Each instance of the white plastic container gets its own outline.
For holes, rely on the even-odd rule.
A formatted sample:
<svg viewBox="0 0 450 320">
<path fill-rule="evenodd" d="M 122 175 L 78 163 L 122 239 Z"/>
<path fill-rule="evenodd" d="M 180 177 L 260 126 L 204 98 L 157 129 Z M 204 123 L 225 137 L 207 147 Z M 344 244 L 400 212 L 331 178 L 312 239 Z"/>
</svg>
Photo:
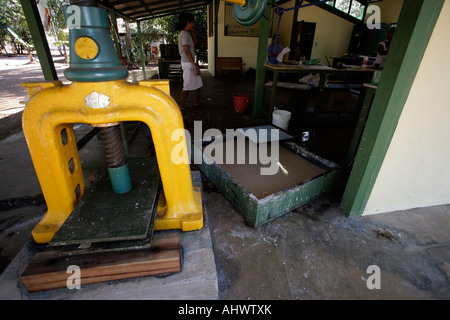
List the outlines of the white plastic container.
<svg viewBox="0 0 450 320">
<path fill-rule="evenodd" d="M 289 123 L 291 116 L 291 112 L 285 110 L 281 110 L 275 107 L 272 116 L 272 124 L 282 129 L 286 130 L 288 129 Z"/>
</svg>

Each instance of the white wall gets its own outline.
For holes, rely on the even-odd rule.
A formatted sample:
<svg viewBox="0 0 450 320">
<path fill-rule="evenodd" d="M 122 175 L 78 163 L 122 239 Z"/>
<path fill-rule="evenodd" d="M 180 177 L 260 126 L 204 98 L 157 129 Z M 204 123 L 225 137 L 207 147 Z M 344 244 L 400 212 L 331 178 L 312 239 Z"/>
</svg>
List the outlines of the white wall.
<svg viewBox="0 0 450 320">
<path fill-rule="evenodd" d="M 326 55 L 328 58 L 341 56 L 347 53 L 354 24 L 346 20 L 315 6 L 311 6 L 299 9 L 298 16 L 298 21 L 316 22 L 315 46 L 313 47 L 312 58 L 320 58 L 322 63 L 326 63 Z M 218 29 L 219 41 L 218 56 L 239 57 L 243 57 L 244 71 L 251 67 L 256 70 L 258 37 L 234 37 L 224 36 L 224 8 L 225 4 L 221 0 L 219 10 Z M 392 23 L 396 22 L 404 0 L 383 0 L 385 1 L 374 3 L 380 7 L 382 23 Z M 282 21 L 279 32 L 282 38 L 282 42 L 285 47 L 290 46 L 290 41 L 293 21 L 294 9 L 283 13 Z M 215 70 L 214 55 L 214 37 L 208 37 L 208 44 L 209 48 L 208 55 L 209 66 L 208 69 L 213 75 Z M 291 8 L 295 6 L 295 1 L 292 0 L 282 5 L 283 8 Z M 273 24 L 274 32 L 276 31 L 278 20 L 274 20 Z M 272 40 L 268 38 L 268 46 Z"/>
<path fill-rule="evenodd" d="M 299 9 L 298 17 L 297 21 L 313 22 L 317 22 L 313 49 L 311 58 L 317 58 L 321 59 L 322 63 L 326 63 L 326 56 L 330 59 L 332 57 L 339 57 L 347 53 L 350 42 L 354 24 L 349 21 L 315 6 L 312 6 Z M 373 3 L 380 7 L 381 15 L 381 23 L 396 23 L 403 4 L 403 0 L 383 0 L 385 1 Z"/>
<path fill-rule="evenodd" d="M 450 73 L 450 60 L 448 56 L 450 49 L 450 38 L 448 34 L 450 27 L 450 0 L 446 0 L 443 8 L 434 30 L 405 105 L 396 130 L 365 210 L 364 215 L 446 204 L 450 203 L 450 91 L 447 77 Z"/>
<path fill-rule="evenodd" d="M 298 14 L 298 21 L 313 22 L 317 23 L 314 40 L 315 44 L 313 48 L 311 57 L 312 59 L 319 58 L 323 64 L 326 64 L 326 56 L 328 57 L 331 63 L 331 57 L 339 57 L 347 53 L 354 25 L 353 23 L 316 6 L 309 6 L 311 7 L 300 8 Z"/>
<path fill-rule="evenodd" d="M 259 37 L 246 37 L 224 36 L 224 11 L 225 5 L 223 1 L 220 2 L 218 17 L 218 57 L 242 57 L 244 66 L 243 65 L 244 72 L 251 68 L 256 69 L 257 61 L 257 50 Z M 285 47 L 289 47 L 293 17 L 293 10 L 284 13 L 283 15 L 279 33 L 282 38 L 282 42 Z M 214 74 L 215 67 L 214 63 L 210 63 L 214 60 L 214 37 L 209 37 L 208 42 L 209 49 L 208 52 L 208 60 L 209 62 L 208 71 Z M 281 7 L 288 8 L 292 7 L 296 4 L 294 1 L 290 1 Z M 274 20 L 274 33 L 276 31 L 278 20 Z M 268 38 L 267 47 L 272 40 Z"/>
<path fill-rule="evenodd" d="M 244 66 L 244 73 L 250 67 L 256 69 L 256 61 L 257 51 L 258 37 L 236 37 L 224 36 L 224 18 L 225 4 L 222 0 L 219 5 L 218 22 L 218 57 L 242 57 Z M 214 59 L 214 38 L 210 36 L 208 44 L 209 45 L 208 56 L 208 60 L 212 62 Z M 208 71 L 214 74 L 215 68 L 215 63 L 209 63 Z"/>
<path fill-rule="evenodd" d="M 404 0 L 385 0 L 383 1 L 378 3 L 374 3 L 374 4 L 379 6 L 381 11 L 381 22 L 389 24 L 398 22 L 398 18 L 403 4 Z"/>
</svg>

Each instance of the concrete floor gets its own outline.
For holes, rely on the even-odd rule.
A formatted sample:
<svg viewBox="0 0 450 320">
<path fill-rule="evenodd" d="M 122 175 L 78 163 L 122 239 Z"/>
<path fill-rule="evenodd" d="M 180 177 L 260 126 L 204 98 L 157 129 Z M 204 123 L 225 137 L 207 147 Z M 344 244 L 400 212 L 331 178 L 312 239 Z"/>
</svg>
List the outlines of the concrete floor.
<svg viewBox="0 0 450 320">
<path fill-rule="evenodd" d="M 247 225 L 242 216 L 217 190 L 204 176 L 202 180 L 208 235 L 203 234 L 212 245 L 210 254 L 215 262 L 216 270 L 209 273 L 217 275 L 217 299 L 257 300 L 328 299 L 449 299 L 450 251 L 450 205 L 418 209 L 358 218 L 346 218 L 338 206 L 345 182 L 341 182 L 334 191 L 256 229 Z M 40 198 L 40 190 L 22 134 L 19 130 L 1 141 L 0 158 L 0 173 L 3 178 L 0 182 L 1 199 L 14 198 L 20 200 L 9 208 L 1 210 L 0 237 L 1 271 L 6 268 L 29 240 L 31 231 L 39 220 L 45 207 Z M 205 85 L 202 91 L 202 101 L 206 107 L 184 113 L 186 129 L 193 130 L 193 120 L 203 120 L 203 129 L 216 128 L 221 130 L 263 124 L 267 122 L 263 119 L 253 119 L 250 109 L 245 115 L 238 115 L 234 112 L 232 95 L 238 93 L 253 94 L 253 81 L 245 79 L 216 79 L 204 72 L 203 77 Z M 354 125 L 355 114 L 323 115 L 316 124 L 312 125 L 307 114 L 294 115 L 289 129 L 296 135 L 308 130 L 311 139 L 303 144 L 321 157 L 342 165 L 346 155 Z M 381 288 L 370 290 L 367 285 L 373 279 L 367 268 L 374 265 L 379 267 Z M 81 150 L 80 157 L 87 159 L 85 164 L 100 161 L 102 154 Z M 280 109 L 292 106 L 296 99 L 286 94 L 277 103 Z M 171 87 L 172 96 L 179 102 L 181 83 L 172 80 Z M 145 140 L 137 143 L 134 147 L 145 153 L 149 150 L 139 147 L 147 144 Z M 166 287 L 170 287 L 171 276 L 165 278 Z M 5 144 L 18 148 L 4 148 Z M 134 285 L 139 286 L 139 281 L 133 280 Z M 190 300 L 189 296 L 177 297 Z M 59 296 L 65 299 L 71 296 Z"/>
</svg>

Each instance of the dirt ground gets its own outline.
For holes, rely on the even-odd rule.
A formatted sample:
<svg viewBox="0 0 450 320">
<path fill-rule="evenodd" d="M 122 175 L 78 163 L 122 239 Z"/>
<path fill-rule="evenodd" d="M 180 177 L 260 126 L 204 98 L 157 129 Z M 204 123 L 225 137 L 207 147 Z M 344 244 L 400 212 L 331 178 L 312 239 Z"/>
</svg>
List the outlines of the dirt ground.
<svg viewBox="0 0 450 320">
<path fill-rule="evenodd" d="M 22 113 L 24 106 L 22 102 L 28 98 L 27 90 L 21 86 L 23 82 L 34 82 L 45 81 L 37 56 L 33 56 L 34 62 L 31 63 L 27 55 L 16 55 L 9 57 L 1 54 L 0 59 L 0 138 L 6 137 L 9 133 L 14 132 L 21 128 L 21 123 Z M 63 75 L 64 69 L 69 66 L 64 63 L 64 58 L 57 52 L 52 52 L 55 67 L 60 81 L 67 82 Z"/>
<path fill-rule="evenodd" d="M 11 133 L 21 129 L 22 112 L 25 106 L 24 102 L 28 97 L 27 91 L 21 84 L 28 82 L 40 82 L 45 81 L 39 61 L 37 56 L 33 54 L 34 62 L 31 63 L 27 55 L 16 55 L 12 56 L 0 55 L 0 140 Z M 64 71 L 69 65 L 65 63 L 64 57 L 57 51 L 52 51 L 52 55 L 54 64 L 57 74 L 59 80 L 66 84 L 71 83 L 64 76 Z M 156 68 L 156 65 L 147 65 L 148 69 Z"/>
</svg>

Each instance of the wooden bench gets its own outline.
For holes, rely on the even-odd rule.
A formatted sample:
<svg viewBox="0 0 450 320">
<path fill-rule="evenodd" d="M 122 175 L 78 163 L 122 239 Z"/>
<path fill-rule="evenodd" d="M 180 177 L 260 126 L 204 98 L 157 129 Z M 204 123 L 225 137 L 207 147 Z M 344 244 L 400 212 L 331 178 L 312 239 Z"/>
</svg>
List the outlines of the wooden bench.
<svg viewBox="0 0 450 320">
<path fill-rule="evenodd" d="M 242 75 L 242 57 L 217 57 L 216 60 L 216 77 L 220 78 L 224 73 L 225 72 L 229 72 L 231 77 L 234 71 L 238 71 L 240 76 Z"/>
</svg>

